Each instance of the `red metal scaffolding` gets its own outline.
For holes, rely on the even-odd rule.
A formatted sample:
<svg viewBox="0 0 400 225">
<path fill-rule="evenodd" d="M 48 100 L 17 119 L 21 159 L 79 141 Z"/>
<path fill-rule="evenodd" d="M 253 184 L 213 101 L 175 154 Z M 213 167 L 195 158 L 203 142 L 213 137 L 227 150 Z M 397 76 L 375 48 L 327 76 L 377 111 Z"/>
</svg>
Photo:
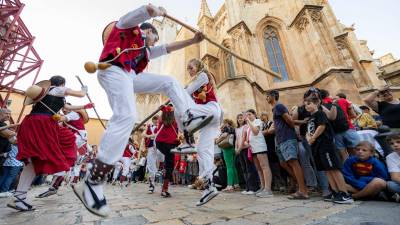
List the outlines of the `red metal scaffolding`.
<svg viewBox="0 0 400 225">
<path fill-rule="evenodd" d="M 17 81 L 27 76 L 33 76 L 33 84 L 35 83 L 41 68 L 43 61 L 34 48 L 33 45 L 35 37 L 33 37 L 20 17 L 22 11 L 25 5 L 18 0 L 0 0 L 0 107 L 6 107 L 11 93 L 12 92 Z M 20 120 L 25 107 L 23 107 L 18 118 L 18 122 Z"/>
</svg>

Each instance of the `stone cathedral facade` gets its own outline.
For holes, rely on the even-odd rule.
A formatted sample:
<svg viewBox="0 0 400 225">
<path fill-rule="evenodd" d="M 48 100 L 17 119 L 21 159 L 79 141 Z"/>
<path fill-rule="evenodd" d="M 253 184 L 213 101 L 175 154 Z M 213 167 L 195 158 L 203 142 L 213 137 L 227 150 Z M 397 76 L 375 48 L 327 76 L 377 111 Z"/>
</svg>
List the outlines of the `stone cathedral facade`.
<svg viewBox="0 0 400 225">
<path fill-rule="evenodd" d="M 361 103 L 362 96 L 386 83 L 382 80 L 378 79 L 379 69 L 367 45 L 367 41 L 358 39 L 354 33 L 355 27 L 347 27 L 339 22 L 327 0 L 226 0 L 215 15 L 211 14 L 206 0 L 201 0 L 197 27 L 212 39 L 242 56 L 281 75 L 281 80 L 238 60 L 205 41 L 199 44 L 173 53 L 161 60 L 152 62 L 154 66 L 148 70 L 165 74 L 173 75 L 184 85 L 190 80 L 186 70 L 186 63 L 193 58 L 199 58 L 208 65 L 209 69 L 215 76 L 218 88 L 217 93 L 225 113 L 225 117 L 234 119 L 237 113 L 252 108 L 259 112 L 263 111 L 272 112 L 265 99 L 265 92 L 272 89 L 280 90 L 281 96 L 281 102 L 285 103 L 289 108 L 300 103 L 304 92 L 312 86 L 329 90 L 332 95 L 341 92 L 346 93 L 352 102 Z M 193 33 L 183 28 L 179 28 L 166 19 L 162 21 L 153 21 L 161 30 L 161 41 L 181 40 L 192 37 Z M 139 113 L 139 118 L 143 118 L 152 112 L 165 99 L 161 96 L 150 96 L 145 95 L 137 97 Z"/>
</svg>

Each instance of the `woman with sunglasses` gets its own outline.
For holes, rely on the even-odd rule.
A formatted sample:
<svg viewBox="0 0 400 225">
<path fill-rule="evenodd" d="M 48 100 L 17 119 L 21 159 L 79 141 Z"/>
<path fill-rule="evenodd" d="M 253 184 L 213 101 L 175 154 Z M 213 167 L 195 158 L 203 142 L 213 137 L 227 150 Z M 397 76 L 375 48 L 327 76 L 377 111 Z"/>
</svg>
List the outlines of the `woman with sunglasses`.
<svg viewBox="0 0 400 225">
<path fill-rule="evenodd" d="M 383 124 L 384 125 L 388 126 L 393 129 L 400 129 L 400 117 L 398 116 L 400 113 L 400 103 L 399 99 L 394 98 L 392 91 L 389 86 L 386 86 L 368 95 L 364 100 L 365 103 L 377 113 L 381 116 Z"/>
</svg>

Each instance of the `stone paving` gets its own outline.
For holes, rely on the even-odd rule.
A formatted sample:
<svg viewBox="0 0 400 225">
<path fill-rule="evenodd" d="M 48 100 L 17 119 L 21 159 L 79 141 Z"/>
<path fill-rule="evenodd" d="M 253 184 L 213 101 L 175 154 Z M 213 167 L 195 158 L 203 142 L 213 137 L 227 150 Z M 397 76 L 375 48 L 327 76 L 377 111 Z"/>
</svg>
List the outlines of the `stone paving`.
<svg viewBox="0 0 400 225">
<path fill-rule="evenodd" d="M 57 195 L 51 196 L 45 199 L 36 199 L 31 197 L 45 190 L 45 186 L 32 189 L 30 200 L 37 210 L 31 212 L 16 212 L 6 207 L 7 199 L 0 199 L 0 224 L 58 225 L 71 224 L 99 225 L 108 224 L 129 224 L 138 225 L 142 224 L 173 225 L 195 225 L 200 224 L 223 225 L 227 224 L 240 225 L 279 224 L 285 225 L 308 224 L 322 224 L 335 214 L 343 213 L 354 208 L 359 208 L 360 202 L 350 205 L 339 205 L 322 201 L 321 197 L 314 197 L 309 200 L 288 200 L 284 195 L 276 195 L 271 198 L 258 198 L 254 196 L 245 196 L 238 193 L 222 193 L 206 205 L 196 208 L 195 203 L 200 196 L 201 192 L 183 187 L 172 186 L 171 190 L 172 198 L 164 199 L 159 196 L 159 185 L 154 194 L 147 194 L 147 186 L 143 184 L 133 184 L 127 188 L 123 187 L 107 185 L 105 190 L 108 201 L 113 212 L 108 218 L 104 219 L 93 215 L 88 212 L 74 195 L 71 188 L 63 186 Z"/>
</svg>

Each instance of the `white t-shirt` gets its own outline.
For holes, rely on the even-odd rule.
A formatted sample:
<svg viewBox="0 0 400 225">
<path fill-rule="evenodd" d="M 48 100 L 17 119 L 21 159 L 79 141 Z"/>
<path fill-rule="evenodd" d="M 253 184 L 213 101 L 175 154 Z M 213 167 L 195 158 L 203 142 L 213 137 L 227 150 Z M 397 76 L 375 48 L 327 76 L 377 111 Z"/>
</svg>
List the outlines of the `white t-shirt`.
<svg viewBox="0 0 400 225">
<path fill-rule="evenodd" d="M 249 137 L 252 153 L 256 153 L 265 152 L 267 151 L 267 145 L 264 137 L 261 130 L 262 125 L 262 121 L 260 119 L 256 119 L 253 121 L 253 125 L 259 128 L 259 133 L 256 135 L 254 135 L 250 128 L 250 137 Z"/>
<path fill-rule="evenodd" d="M 400 156 L 397 152 L 393 152 L 386 157 L 386 161 L 389 173 L 395 173 L 400 172 Z"/>
<path fill-rule="evenodd" d="M 236 140 L 239 144 L 239 147 L 240 149 L 243 142 L 243 132 L 244 126 L 243 126 L 239 128 L 237 128 L 235 129 L 236 139 Z"/>
</svg>

